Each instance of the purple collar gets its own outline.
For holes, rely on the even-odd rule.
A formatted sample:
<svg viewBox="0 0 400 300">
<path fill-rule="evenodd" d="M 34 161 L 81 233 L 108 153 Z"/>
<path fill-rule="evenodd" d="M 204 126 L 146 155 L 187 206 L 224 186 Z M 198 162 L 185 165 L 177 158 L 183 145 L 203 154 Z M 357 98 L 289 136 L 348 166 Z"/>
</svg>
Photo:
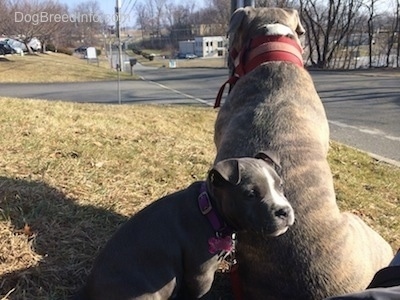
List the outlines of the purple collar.
<svg viewBox="0 0 400 300">
<path fill-rule="evenodd" d="M 208 195 L 206 186 L 206 182 L 202 182 L 200 189 L 200 194 L 198 197 L 198 202 L 201 213 L 206 216 L 214 230 L 216 236 L 208 238 L 208 249 L 209 253 L 213 254 L 222 252 L 223 253 L 228 254 L 232 252 L 234 248 L 234 242 L 232 239 L 233 230 L 225 223 L 219 215 L 217 211 L 212 206 L 209 195 Z"/>
<path fill-rule="evenodd" d="M 208 192 L 207 194 L 206 182 L 202 182 L 200 189 L 200 194 L 198 198 L 198 202 L 201 213 L 206 216 L 210 223 L 216 233 L 216 237 L 224 237 L 232 234 L 233 230 L 224 222 L 218 213 L 214 207 L 213 209 Z"/>
</svg>

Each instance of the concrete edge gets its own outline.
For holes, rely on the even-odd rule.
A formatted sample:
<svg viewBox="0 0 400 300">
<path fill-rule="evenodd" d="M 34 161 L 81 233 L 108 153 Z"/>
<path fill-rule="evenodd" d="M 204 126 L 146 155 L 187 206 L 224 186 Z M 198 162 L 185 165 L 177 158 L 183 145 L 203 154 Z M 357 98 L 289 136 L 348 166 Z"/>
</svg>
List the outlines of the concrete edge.
<svg viewBox="0 0 400 300">
<path fill-rule="evenodd" d="M 360 149 L 346 144 L 338 141 L 337 140 L 329 139 L 334 142 L 340 144 L 357 151 L 364 153 L 368 155 L 372 158 L 379 162 L 383 162 L 394 166 L 400 168 L 400 162 L 392 159 L 388 158 L 382 156 L 371 152 L 365 151 Z"/>
</svg>

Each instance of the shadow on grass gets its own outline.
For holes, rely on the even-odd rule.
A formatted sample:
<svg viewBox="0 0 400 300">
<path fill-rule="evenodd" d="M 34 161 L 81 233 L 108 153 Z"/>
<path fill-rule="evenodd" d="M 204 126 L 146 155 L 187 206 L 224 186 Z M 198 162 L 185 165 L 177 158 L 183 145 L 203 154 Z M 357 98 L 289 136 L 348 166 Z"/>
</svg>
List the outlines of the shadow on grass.
<svg viewBox="0 0 400 300">
<path fill-rule="evenodd" d="M 75 199 L 69 197 L 57 189 L 38 181 L 30 181 L 0 177 L 0 223 L 0 250 L 0 299 L 14 300 L 29 299 L 68 299 L 83 285 L 92 266 L 93 261 L 98 252 L 121 224 L 127 221 L 126 217 L 107 210 L 90 206 L 82 206 L 77 204 Z M 212 299 L 232 299 L 231 287 L 228 273 L 217 272 L 212 291 Z M 9 220 L 12 229 L 4 228 L 3 224 L 7 224 Z M 35 264 L 37 254 L 42 258 Z M 13 268 L 12 272 L 4 271 Z"/>
<path fill-rule="evenodd" d="M 0 255 L 0 299 L 16 300 L 21 299 L 64 299 L 82 285 L 98 251 L 122 222 L 126 222 L 127 218 L 108 210 L 89 206 L 81 206 L 76 203 L 76 199 L 70 198 L 58 190 L 42 182 L 30 181 L 0 177 L 0 221 L 6 224 L 10 221 L 12 230 L 11 238 L 2 241 L 0 251 L 4 256 Z M 31 262 L 36 254 L 41 256 L 40 262 L 33 266 Z M 13 239 L 18 236 L 23 242 L 21 246 L 15 245 L 19 241 Z M 31 240 L 33 253 L 29 248 L 27 240 Z M 11 267 L 14 271 L 7 273 L 3 271 Z M 1 234 L 8 230 L 3 227 Z M 8 293 L 8 297 L 2 299 Z"/>
<path fill-rule="evenodd" d="M 11 63 L 14 61 L 11 61 L 5 57 L 0 57 L 0 62 Z"/>
</svg>

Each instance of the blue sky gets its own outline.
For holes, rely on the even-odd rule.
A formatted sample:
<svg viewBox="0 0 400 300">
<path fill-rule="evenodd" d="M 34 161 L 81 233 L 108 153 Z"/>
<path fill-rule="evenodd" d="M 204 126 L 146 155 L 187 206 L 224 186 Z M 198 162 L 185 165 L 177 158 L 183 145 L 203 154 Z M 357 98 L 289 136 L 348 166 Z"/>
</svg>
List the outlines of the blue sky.
<svg viewBox="0 0 400 300">
<path fill-rule="evenodd" d="M 136 21 L 134 15 L 135 17 L 135 9 L 131 10 L 132 5 L 136 2 L 137 4 L 140 0 L 121 0 L 122 7 L 121 10 L 122 14 L 128 14 L 129 10 L 130 11 L 129 18 L 125 19 L 128 20 L 124 22 L 123 26 L 130 25 L 135 25 Z M 116 0 L 97 0 L 103 13 L 107 15 L 108 18 L 114 19 L 113 17 L 115 12 Z M 69 8 L 73 8 L 79 4 L 83 2 L 90 1 L 88 0 L 58 0 L 62 3 L 67 4 Z"/>
<path fill-rule="evenodd" d="M 98 0 L 96 1 L 100 4 L 102 11 L 106 14 L 110 14 L 114 13 L 116 4 L 116 0 Z M 127 7 L 128 5 L 130 11 L 132 4 L 134 3 L 140 3 L 138 2 L 146 3 L 142 0 L 121 0 L 122 6 L 122 12 L 127 11 Z M 69 7 L 73 7 L 80 3 L 90 0 L 58 0 L 62 3 L 66 3 Z M 196 5 L 197 7 L 201 7 L 205 4 L 203 0 L 193 0 L 193 2 L 197 2 Z M 185 0 L 173 0 L 171 1 L 177 3 L 181 2 L 185 2 Z M 133 12 L 136 10 L 134 9 L 131 11 Z"/>
<path fill-rule="evenodd" d="M 107 14 L 115 13 L 114 12 L 116 4 L 116 1 L 111 0 L 97 0 L 97 1 L 100 5 L 103 12 Z M 74 7 L 79 4 L 86 1 L 78 0 L 60 0 L 61 3 L 67 4 L 70 8 Z M 129 3 L 129 0 L 128 0 L 126 4 Z M 124 0 L 120 0 L 122 1 Z"/>
</svg>

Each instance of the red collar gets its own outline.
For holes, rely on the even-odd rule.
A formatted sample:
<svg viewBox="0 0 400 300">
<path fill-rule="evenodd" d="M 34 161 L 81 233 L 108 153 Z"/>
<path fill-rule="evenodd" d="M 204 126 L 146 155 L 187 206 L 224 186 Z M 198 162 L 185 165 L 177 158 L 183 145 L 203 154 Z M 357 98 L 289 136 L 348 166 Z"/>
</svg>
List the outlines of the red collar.
<svg viewBox="0 0 400 300">
<path fill-rule="evenodd" d="M 275 36 L 260 36 L 255 38 L 238 53 L 235 49 L 232 50 L 230 55 L 235 67 L 234 74 L 223 84 L 218 93 L 215 103 L 214 108 L 219 107 L 224 89 L 226 84 L 233 86 L 240 77 L 248 73 L 264 62 L 273 61 L 284 61 L 294 63 L 303 68 L 303 61 L 302 56 L 303 50 L 295 40 L 285 36 L 273 35 Z"/>
</svg>

